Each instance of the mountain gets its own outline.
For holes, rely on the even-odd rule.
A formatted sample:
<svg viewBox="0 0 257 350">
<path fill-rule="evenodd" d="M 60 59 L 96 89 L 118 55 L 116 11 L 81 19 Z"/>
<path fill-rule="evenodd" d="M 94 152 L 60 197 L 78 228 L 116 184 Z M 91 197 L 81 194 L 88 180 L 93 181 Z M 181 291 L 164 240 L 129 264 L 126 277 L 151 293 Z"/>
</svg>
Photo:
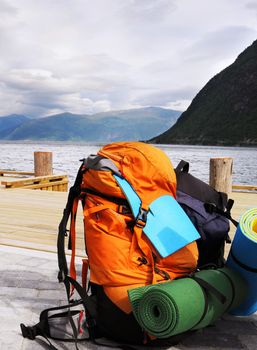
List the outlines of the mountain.
<svg viewBox="0 0 257 350">
<path fill-rule="evenodd" d="M 48 140 L 71 141 L 80 141 L 107 142 L 127 140 L 144 140 L 152 137 L 158 133 L 164 132 L 171 125 L 175 123 L 181 112 L 157 107 L 142 108 L 120 111 L 116 111 L 100 113 L 93 115 L 83 115 L 68 113 L 64 113 L 47 117 L 28 120 L 23 123 L 2 138 L 8 140 Z"/>
<path fill-rule="evenodd" d="M 18 127 L 25 122 L 29 120 L 29 118 L 23 115 L 11 114 L 13 115 L 11 115 L 0 117 L 0 139 L 2 139 L 4 138 L 11 133 Z"/>
<path fill-rule="evenodd" d="M 257 39 L 237 57 L 234 63 L 229 66 L 211 79 L 200 91 L 195 97 L 188 108 L 180 117 L 172 127 L 162 134 L 150 140 L 150 142 L 168 144 L 172 143 L 183 144 L 224 145 L 257 145 Z"/>
</svg>

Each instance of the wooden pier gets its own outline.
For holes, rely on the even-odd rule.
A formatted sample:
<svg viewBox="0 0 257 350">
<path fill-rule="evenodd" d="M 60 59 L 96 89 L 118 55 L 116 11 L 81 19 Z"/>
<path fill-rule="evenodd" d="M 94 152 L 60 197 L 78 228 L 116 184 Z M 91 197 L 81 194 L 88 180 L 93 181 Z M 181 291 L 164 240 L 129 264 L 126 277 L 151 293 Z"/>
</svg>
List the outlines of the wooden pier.
<svg viewBox="0 0 257 350">
<path fill-rule="evenodd" d="M 52 252 L 56 252 L 56 243 L 58 227 L 67 198 L 68 193 L 62 192 L 36 191 L 29 189 L 17 189 L 7 190 L 0 186 L 0 244 L 10 246 L 22 247 L 37 250 Z M 230 196 L 235 202 L 232 212 L 233 217 L 238 220 L 245 211 L 250 208 L 257 207 L 257 192 L 232 192 Z M 78 249 L 77 254 L 83 256 L 84 254 L 83 221 L 82 215 L 82 211 L 80 208 L 77 219 Z M 231 224 L 231 237 L 232 239 L 236 228 Z"/>
<path fill-rule="evenodd" d="M 58 226 L 61 219 L 63 210 L 66 204 L 68 185 L 68 179 L 67 175 L 52 175 L 52 156 L 51 152 L 35 152 L 34 163 L 34 172 L 27 172 L 0 170 L 0 245 L 20 247 L 50 252 L 56 252 L 56 246 Z M 235 203 L 232 209 L 232 215 L 237 221 L 248 208 L 257 207 L 257 186 L 252 186 L 232 185 L 232 162 L 231 158 L 213 158 L 210 163 L 210 184 L 219 191 L 227 192 L 230 198 L 234 199 Z M 83 256 L 84 254 L 83 220 L 81 208 L 77 216 L 77 254 Z M 231 231 L 230 235 L 232 239 L 235 232 L 235 228 L 231 223 Z M 230 247 L 227 246 L 227 253 Z M 39 189 L 43 191 L 33 191 Z"/>
<path fill-rule="evenodd" d="M 0 244 L 10 246 L 21 247 L 35 250 L 51 252 L 56 252 L 56 243 L 58 226 L 61 219 L 63 210 L 66 204 L 67 192 L 50 191 L 35 191 L 31 189 L 17 189 L 7 190 L 0 186 Z M 78 248 L 83 250 L 83 242 L 82 227 L 83 221 L 81 217 L 82 213 L 78 212 Z"/>
<path fill-rule="evenodd" d="M 14 172 L 5 172 L 0 169 L 0 185 L 8 189 L 18 188 L 31 189 L 37 189 L 47 191 L 55 191 L 68 192 L 68 175 L 55 175 L 41 176 L 25 177 L 26 174 L 30 174 L 32 173 Z M 4 175 L 9 175 L 16 176 L 18 177 L 6 178 Z M 24 177 L 18 176 L 25 174 Z"/>
<path fill-rule="evenodd" d="M 64 192 L 68 191 L 68 176 L 60 174 L 58 175 L 53 175 L 53 159 L 52 152 L 34 152 L 34 171 L 30 172 L 11 170 L 0 170 L 0 186 L 7 188 L 5 189 L 21 188 L 30 189 L 34 189 L 46 191 L 59 191 Z"/>
</svg>

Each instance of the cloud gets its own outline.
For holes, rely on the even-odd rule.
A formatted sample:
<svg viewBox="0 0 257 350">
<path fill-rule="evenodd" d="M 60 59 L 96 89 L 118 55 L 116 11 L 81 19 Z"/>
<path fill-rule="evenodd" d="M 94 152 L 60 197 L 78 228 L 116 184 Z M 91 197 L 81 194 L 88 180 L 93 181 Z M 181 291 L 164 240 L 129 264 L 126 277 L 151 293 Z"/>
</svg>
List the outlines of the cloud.
<svg viewBox="0 0 257 350">
<path fill-rule="evenodd" d="M 159 106 L 180 110 L 184 110 L 189 106 L 190 102 L 197 92 L 197 89 L 188 86 L 188 87 L 169 89 L 171 90 L 164 90 L 160 91 L 156 89 L 156 91 L 150 91 L 147 93 L 143 92 L 134 102 L 139 105 L 146 106 L 152 106 L 150 105 Z"/>
<path fill-rule="evenodd" d="M 146 105 L 185 106 L 212 76 L 232 62 L 256 37 L 257 30 L 255 2 L 247 0 L 236 2 L 229 0 L 219 0 L 210 3 L 203 0 L 190 1 L 186 0 L 94 0 L 59 1 L 43 0 L 0 0 L 1 17 L 0 22 L 0 100 L 1 104 L 0 115 L 12 113 L 24 113 L 36 116 L 47 115 L 53 112 L 72 111 L 78 113 L 93 113 L 104 110 L 132 108 Z"/>
<path fill-rule="evenodd" d="M 10 2 L 4 0 L 0 0 L 0 4 L 1 20 L 0 18 L 1 22 L 5 16 L 14 15 L 15 15 L 19 12 L 18 11 L 16 7 L 11 5 Z"/>
<path fill-rule="evenodd" d="M 246 8 L 248 8 L 250 10 L 255 10 L 257 15 L 257 5 L 256 1 L 252 1 L 247 3 L 246 4 Z"/>
<path fill-rule="evenodd" d="M 22 69 L 13 69 L 9 71 L 3 71 L 0 79 L 2 88 L 1 90 L 2 100 L 2 115 L 8 113 L 9 107 L 16 113 L 24 113 L 37 116 L 66 111 L 85 114 L 89 114 L 117 108 L 123 108 L 125 101 L 129 98 L 128 93 L 128 77 L 125 78 L 123 73 L 124 65 L 105 56 L 85 56 L 70 60 L 65 60 L 65 70 L 62 66 L 48 64 L 52 70 L 30 68 Z M 15 104 L 10 99 L 11 95 L 16 95 Z"/>
<path fill-rule="evenodd" d="M 250 28 L 246 26 L 225 26 L 217 30 L 208 32 L 200 39 L 194 42 L 191 46 L 187 47 L 184 51 L 184 56 L 188 60 L 203 61 L 208 60 L 212 61 L 222 59 L 229 57 L 234 57 L 238 54 L 245 48 L 243 42 L 250 40 L 254 40 L 257 36 L 257 30 Z"/>
<path fill-rule="evenodd" d="M 123 11 L 126 11 L 126 15 L 129 20 L 151 21 L 157 22 L 161 19 L 162 20 L 168 17 L 170 13 L 177 9 L 176 0 L 131 0 L 129 1 L 123 3 L 125 3 Z"/>
</svg>

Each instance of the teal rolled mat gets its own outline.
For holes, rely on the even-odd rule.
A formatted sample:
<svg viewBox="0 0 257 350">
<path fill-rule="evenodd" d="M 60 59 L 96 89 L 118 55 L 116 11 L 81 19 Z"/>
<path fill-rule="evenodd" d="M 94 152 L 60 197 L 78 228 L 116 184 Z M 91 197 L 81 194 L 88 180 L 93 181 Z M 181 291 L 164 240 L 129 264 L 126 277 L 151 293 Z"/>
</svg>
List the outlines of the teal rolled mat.
<svg viewBox="0 0 257 350">
<path fill-rule="evenodd" d="M 215 270 L 205 270 L 195 273 L 195 278 L 187 277 L 156 285 L 152 285 L 129 290 L 128 293 L 134 315 L 141 327 L 150 334 L 158 338 L 167 338 L 190 330 L 202 328 L 214 322 L 224 313 L 232 307 L 239 304 L 245 295 L 246 289 L 245 284 L 240 275 L 227 268 Z"/>
</svg>

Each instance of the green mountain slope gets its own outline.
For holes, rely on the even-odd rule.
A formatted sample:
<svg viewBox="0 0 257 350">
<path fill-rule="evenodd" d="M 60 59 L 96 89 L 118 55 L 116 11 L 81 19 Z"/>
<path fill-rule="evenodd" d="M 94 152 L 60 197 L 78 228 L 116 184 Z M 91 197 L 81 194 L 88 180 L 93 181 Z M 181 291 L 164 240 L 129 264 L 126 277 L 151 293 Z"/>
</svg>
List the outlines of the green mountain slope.
<svg viewBox="0 0 257 350">
<path fill-rule="evenodd" d="M 161 133 L 175 123 L 181 112 L 154 107 L 147 107 L 149 108 L 134 109 L 123 111 L 119 111 L 100 113 L 93 115 L 81 115 L 66 113 L 27 121 L 4 137 L 4 139 L 13 140 L 49 140 L 72 141 L 88 141 L 107 142 L 127 140 L 140 140 L 149 138 L 154 136 L 157 132 Z"/>
<path fill-rule="evenodd" d="M 150 140 L 151 142 L 160 143 L 196 144 L 211 145 L 257 145 L 257 40 L 253 44 L 241 53 L 233 64 L 228 67 L 212 78 L 196 96 L 188 108 L 180 117 L 174 126 L 162 134 Z"/>
</svg>

